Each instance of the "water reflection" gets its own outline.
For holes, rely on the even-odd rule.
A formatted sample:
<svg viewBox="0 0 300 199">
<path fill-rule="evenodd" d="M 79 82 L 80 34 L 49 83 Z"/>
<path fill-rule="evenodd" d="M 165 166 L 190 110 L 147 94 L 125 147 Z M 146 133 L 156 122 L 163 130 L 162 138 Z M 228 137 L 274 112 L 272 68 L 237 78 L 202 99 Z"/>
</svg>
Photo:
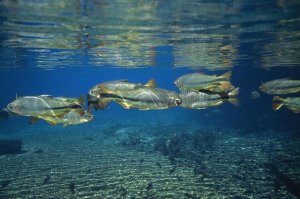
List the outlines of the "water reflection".
<svg viewBox="0 0 300 199">
<path fill-rule="evenodd" d="M 298 5 L 297 1 L 283 1 L 285 0 L 263 2 L 259 1 L 196 1 L 192 0 L 186 1 L 123 1 L 119 0 L 111 1 L 61 0 L 43 1 L 29 0 L 2 0 L 0 4 L 0 15 L 2 48 L 0 56 L 2 68 L 21 65 L 24 57 L 29 52 L 35 55 L 32 66 L 43 68 L 53 68 L 61 66 L 80 66 L 84 64 L 77 57 L 84 56 L 89 57 L 88 63 L 93 66 L 140 67 L 156 66 L 157 47 L 166 46 L 171 47 L 174 67 L 186 67 L 198 69 L 224 69 L 232 68 L 238 59 L 249 56 L 239 52 L 241 47 L 245 43 L 262 43 L 256 46 L 261 53 L 261 59 L 263 67 L 268 68 L 278 65 L 285 66 L 297 65 L 299 61 L 297 54 L 299 47 L 299 32 L 294 30 L 295 28 L 299 30 L 297 9 Z M 273 39 L 263 43 L 269 36 Z M 250 37 L 242 36 L 246 34 L 254 34 Z M 268 33 L 263 35 L 258 33 Z"/>
</svg>

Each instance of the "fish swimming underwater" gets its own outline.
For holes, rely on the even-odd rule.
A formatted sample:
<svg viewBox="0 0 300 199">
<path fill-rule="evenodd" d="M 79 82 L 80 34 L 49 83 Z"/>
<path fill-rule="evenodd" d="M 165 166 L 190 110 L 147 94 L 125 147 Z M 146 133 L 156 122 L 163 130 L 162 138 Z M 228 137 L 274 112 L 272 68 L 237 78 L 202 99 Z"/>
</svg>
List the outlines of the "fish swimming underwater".
<svg viewBox="0 0 300 199">
<path fill-rule="evenodd" d="M 29 96 L 19 97 L 14 101 L 8 104 L 7 108 L 9 111 L 18 115 L 29 116 L 34 116 L 38 117 L 45 116 L 50 116 L 54 117 L 66 114 L 68 112 L 71 110 L 75 110 L 77 109 L 82 110 L 83 108 L 84 97 L 82 96 L 79 98 L 74 98 L 54 97 L 46 95 L 41 95 L 39 96 Z"/>
<path fill-rule="evenodd" d="M 94 116 L 93 116 L 85 111 L 83 106 L 84 100 L 83 96 L 79 98 L 74 98 L 54 97 L 46 95 L 42 95 L 38 96 L 27 96 L 18 98 L 14 101 L 7 105 L 7 109 L 11 112 L 18 115 L 27 116 L 31 116 L 30 122 L 31 124 L 35 123 L 38 119 L 42 119 L 46 121 L 51 124 L 61 123 L 65 125 L 77 124 L 85 122 L 92 120 Z"/>
<path fill-rule="evenodd" d="M 153 88 L 156 86 L 156 82 L 154 79 L 150 79 L 145 85 L 138 83 L 131 83 L 127 81 L 129 80 L 118 80 L 101 83 L 95 86 L 90 90 L 89 89 L 88 98 L 88 103 L 89 107 L 91 104 L 96 110 L 105 108 L 104 104 L 99 103 L 99 99 L 103 91 L 100 89 L 105 88 L 111 91 L 124 90 L 128 90 L 137 88 L 148 87 Z"/>
<path fill-rule="evenodd" d="M 100 88 L 102 94 L 98 102 L 104 106 L 106 106 L 110 101 L 114 101 L 121 105 L 123 108 L 128 109 L 135 108 L 141 110 L 166 109 L 167 108 L 178 106 L 182 101 L 179 95 L 174 92 L 169 91 L 164 89 L 144 87 L 135 89 L 127 90 L 110 91 L 104 87 Z"/>
<path fill-rule="evenodd" d="M 185 108 L 194 109 L 204 109 L 208 107 L 221 105 L 222 104 L 226 101 L 228 101 L 233 104 L 235 105 L 239 105 L 239 100 L 236 98 L 239 93 L 239 88 L 237 88 L 232 91 L 227 94 L 228 93 L 221 94 L 217 94 L 215 93 L 209 94 L 202 92 L 188 91 L 184 91 L 180 93 L 180 97 L 182 98 L 182 102 L 180 106 Z"/>
<path fill-rule="evenodd" d="M 273 101 L 272 107 L 274 110 L 278 110 L 279 109 L 283 106 L 285 106 L 289 109 L 295 113 L 300 113 L 300 97 L 291 97 L 285 98 L 285 99 L 278 96 L 274 96 Z"/>
<path fill-rule="evenodd" d="M 182 76 L 176 79 L 174 83 L 181 90 L 189 90 L 198 91 L 207 90 L 211 92 L 226 92 L 231 90 L 234 88 L 230 82 L 231 72 L 227 72 L 220 76 L 212 75 L 208 75 L 200 73 L 193 73 L 185 75 Z"/>
<path fill-rule="evenodd" d="M 278 79 L 266 82 L 262 84 L 259 88 L 262 92 L 264 92 L 268 94 L 288 94 L 300 92 L 300 80 L 293 80 L 286 78 L 282 79 Z"/>
</svg>

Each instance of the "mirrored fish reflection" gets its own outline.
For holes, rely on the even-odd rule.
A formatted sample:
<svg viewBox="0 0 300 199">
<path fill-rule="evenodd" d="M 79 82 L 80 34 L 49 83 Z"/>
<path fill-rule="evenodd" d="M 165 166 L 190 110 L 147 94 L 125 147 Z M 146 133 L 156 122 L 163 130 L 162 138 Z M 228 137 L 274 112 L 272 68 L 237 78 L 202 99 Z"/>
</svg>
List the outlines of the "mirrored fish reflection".
<svg viewBox="0 0 300 199">
<path fill-rule="evenodd" d="M 218 76 L 214 75 L 208 75 L 200 73 L 193 73 L 181 76 L 174 81 L 175 85 L 181 90 L 203 91 L 208 91 L 218 93 L 227 92 L 233 89 L 234 87 L 230 82 L 231 72 L 227 72 L 222 75 Z"/>
<path fill-rule="evenodd" d="M 215 93 L 207 94 L 209 93 L 190 91 L 184 91 L 180 93 L 180 97 L 182 98 L 182 102 L 180 106 L 184 108 L 195 109 L 205 109 L 212 106 L 218 106 L 222 104 L 227 101 L 235 105 L 239 105 L 239 99 L 238 101 L 237 96 L 239 93 L 239 88 L 237 88 L 232 91 L 227 94 L 228 93 L 219 94 Z"/>
<path fill-rule="evenodd" d="M 289 97 L 285 98 L 285 99 L 278 96 L 274 96 L 273 101 L 272 108 L 275 110 L 279 110 L 282 106 L 286 106 L 289 109 L 295 113 L 300 113 L 300 97 Z"/>
<path fill-rule="evenodd" d="M 296 93 L 300 92 L 300 80 L 294 80 L 287 78 L 282 78 L 284 79 L 279 79 L 273 80 L 263 83 L 262 84 L 259 88 L 262 92 L 264 92 L 268 94 L 287 94 Z"/>
</svg>

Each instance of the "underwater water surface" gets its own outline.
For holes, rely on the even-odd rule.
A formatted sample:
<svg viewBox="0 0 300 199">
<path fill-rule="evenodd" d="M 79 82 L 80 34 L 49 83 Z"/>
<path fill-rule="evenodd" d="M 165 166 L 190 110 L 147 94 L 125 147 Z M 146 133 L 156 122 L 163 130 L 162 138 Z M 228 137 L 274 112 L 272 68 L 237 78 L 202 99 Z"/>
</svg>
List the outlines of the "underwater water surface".
<svg viewBox="0 0 300 199">
<path fill-rule="evenodd" d="M 211 1 L 197 0 L 174 1 L 144 0 L 89 1 L 83 0 L 2 0 L 0 6 L 0 109 L 4 108 L 18 97 L 46 95 L 75 98 L 85 95 L 84 107 L 88 110 L 87 94 L 95 85 L 109 81 L 126 79 L 130 82 L 143 84 L 154 78 L 158 88 L 180 93 L 174 81 L 181 76 L 195 72 L 210 75 L 221 75 L 231 71 L 230 83 L 239 89 L 239 106 L 226 101 L 220 105 L 198 109 L 175 107 L 158 110 L 125 109 L 116 102 L 109 103 L 107 107 L 101 110 L 91 109 L 95 119 L 83 124 L 64 126 L 60 124 L 52 125 L 42 120 L 29 125 L 29 117 L 13 114 L 0 120 L 0 199 L 13 198 L 198 198 L 274 198 L 287 199 L 300 198 L 300 123 L 299 104 L 284 104 L 282 108 L 274 110 L 273 97 L 278 95 L 284 99 L 300 97 L 299 91 L 289 94 L 269 94 L 259 89 L 263 82 L 287 78 L 300 81 L 300 2 L 295 0 L 268 0 L 264 1 L 248 0 L 215 0 Z M 8 140 L 18 141 L 23 149 L 16 154 L 11 154 L 3 143 Z"/>
</svg>

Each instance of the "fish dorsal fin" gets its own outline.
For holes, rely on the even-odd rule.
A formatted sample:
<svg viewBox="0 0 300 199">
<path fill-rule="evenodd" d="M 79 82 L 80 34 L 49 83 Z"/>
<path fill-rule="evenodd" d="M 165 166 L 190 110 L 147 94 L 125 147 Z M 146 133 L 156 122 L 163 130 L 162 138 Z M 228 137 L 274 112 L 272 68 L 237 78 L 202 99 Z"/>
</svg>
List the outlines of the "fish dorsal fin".
<svg viewBox="0 0 300 199">
<path fill-rule="evenodd" d="M 77 99 L 79 104 L 84 105 L 85 99 L 83 94 L 82 96 L 81 96 Z"/>
<path fill-rule="evenodd" d="M 53 97 L 51 95 L 43 94 L 45 95 L 40 95 L 40 97 Z"/>
<path fill-rule="evenodd" d="M 121 79 L 119 80 L 115 80 L 115 82 L 128 82 L 128 79 Z"/>
<path fill-rule="evenodd" d="M 34 117 L 30 117 L 29 123 L 31 124 L 35 124 L 39 119 L 40 118 Z"/>
<path fill-rule="evenodd" d="M 144 85 L 147 87 L 153 88 L 156 87 L 157 83 L 156 85 L 156 80 L 155 79 L 151 79 Z"/>
<path fill-rule="evenodd" d="M 284 77 L 286 78 L 281 78 L 275 80 L 278 81 L 289 80 L 293 79 L 290 77 Z"/>
<path fill-rule="evenodd" d="M 230 71 L 227 72 L 220 76 L 220 78 L 228 79 L 229 80 L 231 76 L 232 72 Z"/>
<path fill-rule="evenodd" d="M 235 96 L 239 95 L 239 87 L 236 88 L 230 92 L 228 94 L 229 97 L 237 97 Z"/>
</svg>

